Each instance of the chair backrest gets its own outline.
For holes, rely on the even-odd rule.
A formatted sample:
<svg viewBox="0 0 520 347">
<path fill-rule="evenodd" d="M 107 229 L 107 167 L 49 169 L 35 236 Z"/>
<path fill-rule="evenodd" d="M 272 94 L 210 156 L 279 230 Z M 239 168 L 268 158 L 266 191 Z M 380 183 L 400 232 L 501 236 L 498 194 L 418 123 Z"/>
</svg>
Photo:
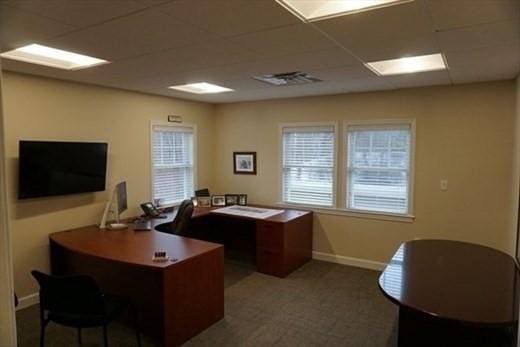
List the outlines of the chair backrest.
<svg viewBox="0 0 520 347">
<path fill-rule="evenodd" d="M 178 235 L 189 235 L 189 228 L 191 224 L 191 218 L 193 213 L 194 207 L 192 201 L 186 198 L 181 204 L 178 209 L 178 211 L 174 219 L 171 224 L 171 232 Z"/>
<path fill-rule="evenodd" d="M 205 188 L 205 189 L 196 190 L 195 192 L 195 196 L 198 197 L 206 197 L 210 196 L 210 194 L 209 189 Z"/>
<path fill-rule="evenodd" d="M 58 313 L 83 315 L 87 314 L 92 315 L 102 315 L 105 311 L 105 302 L 103 294 L 94 279 L 85 275 L 59 276 L 50 275 L 34 270 L 31 273 L 40 285 L 40 304 L 42 310 Z"/>
</svg>

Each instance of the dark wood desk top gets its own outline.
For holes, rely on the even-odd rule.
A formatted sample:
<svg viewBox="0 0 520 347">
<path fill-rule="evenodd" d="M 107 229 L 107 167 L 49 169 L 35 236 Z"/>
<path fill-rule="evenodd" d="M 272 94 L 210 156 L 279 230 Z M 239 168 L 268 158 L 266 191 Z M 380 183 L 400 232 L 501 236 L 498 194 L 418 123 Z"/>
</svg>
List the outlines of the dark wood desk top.
<svg viewBox="0 0 520 347">
<path fill-rule="evenodd" d="M 156 231 L 133 231 L 133 224 L 129 221 L 129 228 L 125 230 L 101 230 L 95 225 L 54 233 L 49 236 L 52 241 L 70 250 L 80 253 L 129 264 L 158 268 L 165 268 L 177 262 L 152 262 L 153 251 L 163 250 L 167 252 L 169 257 L 178 259 L 177 263 L 187 259 L 223 246 L 218 244 L 169 234 Z M 284 212 L 262 220 L 273 222 L 285 223 L 301 216 L 313 212 L 296 210 L 284 209 Z M 192 218 L 201 218 L 210 214 L 216 207 L 196 207 Z M 176 212 L 166 213 L 166 218 L 151 219 L 152 229 L 159 224 L 171 222 Z M 255 219 L 245 217 L 225 215 L 234 218 Z M 257 207 L 274 208 L 263 206 L 254 205 Z"/>
<path fill-rule="evenodd" d="M 401 244 L 379 279 L 380 290 L 393 302 L 401 306 L 445 319 L 479 325 L 510 325 L 518 320 L 519 274 L 513 258 L 506 254 L 488 247 L 463 242 L 442 240 L 416 240 Z"/>
<path fill-rule="evenodd" d="M 133 225 L 129 223 L 129 228 L 125 230 L 101 230 L 96 226 L 89 226 L 71 230 L 54 233 L 49 236 L 52 241 L 72 251 L 118 262 L 140 266 L 151 267 L 159 269 L 174 265 L 193 257 L 223 247 L 218 244 L 164 233 L 156 231 L 133 231 Z M 156 262 L 152 261 L 153 253 L 160 250 L 166 251 L 169 257 L 177 259 L 177 261 Z M 164 222 L 164 218 L 156 221 Z"/>
<path fill-rule="evenodd" d="M 223 214 L 219 214 L 217 215 L 228 216 L 232 218 L 238 218 L 254 220 L 260 220 L 268 222 L 286 223 L 307 214 L 312 214 L 312 211 L 289 209 L 281 207 L 277 207 L 261 205 L 251 205 L 248 207 L 255 207 L 262 208 L 279 210 L 283 210 L 283 212 L 264 219 L 255 218 L 239 216 L 235 215 Z M 220 208 L 221 207 L 197 207 L 194 211 L 193 218 L 202 217 L 211 214 L 216 214 L 210 211 Z"/>
</svg>

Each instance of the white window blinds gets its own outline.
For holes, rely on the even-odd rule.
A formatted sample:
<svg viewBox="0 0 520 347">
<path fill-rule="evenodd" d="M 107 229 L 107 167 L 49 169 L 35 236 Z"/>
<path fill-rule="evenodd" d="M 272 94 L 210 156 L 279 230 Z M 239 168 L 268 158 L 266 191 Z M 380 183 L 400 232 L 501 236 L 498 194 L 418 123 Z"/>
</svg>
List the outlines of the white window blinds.
<svg viewBox="0 0 520 347">
<path fill-rule="evenodd" d="M 348 126 L 347 137 L 347 195 L 346 208 L 361 210 L 402 214 L 409 214 L 411 143 L 411 124 L 390 124 L 388 125 L 358 125 Z"/>
<path fill-rule="evenodd" d="M 170 204 L 177 203 L 192 196 L 193 192 L 193 128 L 189 127 L 159 126 L 153 126 L 152 136 L 153 156 L 152 161 L 153 183 L 153 199 L 162 199 L 161 204 Z"/>
<path fill-rule="evenodd" d="M 307 126 L 300 126 L 296 127 L 286 127 L 282 128 L 283 144 L 283 175 L 282 179 L 283 189 L 283 201 L 289 203 L 296 203 L 326 206 L 333 206 L 334 173 L 335 162 L 334 158 L 335 134 L 333 126 L 321 126 L 317 127 Z"/>
</svg>

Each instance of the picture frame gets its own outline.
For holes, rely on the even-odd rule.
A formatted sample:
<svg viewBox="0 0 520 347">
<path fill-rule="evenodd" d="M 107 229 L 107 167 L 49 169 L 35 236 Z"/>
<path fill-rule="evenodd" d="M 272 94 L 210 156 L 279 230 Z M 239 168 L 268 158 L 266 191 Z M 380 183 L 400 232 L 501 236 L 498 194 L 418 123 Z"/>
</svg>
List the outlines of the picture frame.
<svg viewBox="0 0 520 347">
<path fill-rule="evenodd" d="M 238 197 L 238 205 L 243 206 L 247 206 L 247 194 L 239 194 Z"/>
<path fill-rule="evenodd" d="M 212 195 L 211 198 L 211 206 L 216 207 L 226 206 L 226 202 L 225 195 Z"/>
<path fill-rule="evenodd" d="M 239 200 L 239 195 L 237 194 L 226 194 L 225 197 L 226 202 L 226 206 L 228 206 L 237 205 Z"/>
<path fill-rule="evenodd" d="M 245 174 L 256 175 L 257 171 L 256 152 L 233 152 L 233 164 L 234 174 Z"/>
<path fill-rule="evenodd" d="M 199 204 L 198 197 L 192 197 L 191 200 L 193 204 L 194 207 L 198 207 Z"/>
<path fill-rule="evenodd" d="M 198 206 L 201 207 L 210 207 L 212 206 L 211 197 L 209 196 L 204 196 L 202 197 L 197 197 L 198 202 Z"/>
</svg>

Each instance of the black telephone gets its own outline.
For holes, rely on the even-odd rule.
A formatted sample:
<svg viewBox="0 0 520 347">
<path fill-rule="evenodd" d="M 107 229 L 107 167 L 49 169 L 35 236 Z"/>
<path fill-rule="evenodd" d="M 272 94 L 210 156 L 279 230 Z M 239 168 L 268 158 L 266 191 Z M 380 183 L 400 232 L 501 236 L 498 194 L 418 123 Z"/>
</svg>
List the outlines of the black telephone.
<svg viewBox="0 0 520 347">
<path fill-rule="evenodd" d="M 146 216 L 154 218 L 161 217 L 161 213 L 157 207 L 152 203 L 151 202 L 147 202 L 140 205 Z"/>
</svg>

